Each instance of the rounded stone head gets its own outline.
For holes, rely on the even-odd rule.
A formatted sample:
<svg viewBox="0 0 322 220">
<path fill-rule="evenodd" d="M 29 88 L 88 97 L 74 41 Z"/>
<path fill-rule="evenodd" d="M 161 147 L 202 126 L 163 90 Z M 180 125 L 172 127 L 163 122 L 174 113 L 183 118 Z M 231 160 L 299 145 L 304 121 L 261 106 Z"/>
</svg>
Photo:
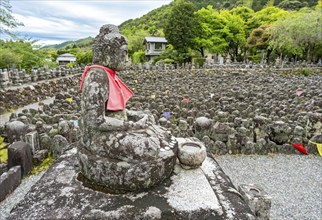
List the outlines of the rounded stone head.
<svg viewBox="0 0 322 220">
<path fill-rule="evenodd" d="M 128 49 L 127 45 L 128 45 L 127 39 L 122 35 L 121 35 L 117 26 L 109 24 L 103 25 L 100 29 L 100 33 L 96 37 L 92 48 L 93 52 L 93 63 L 96 64 L 102 65 L 114 70 L 121 70 L 125 63 L 127 55 Z"/>
</svg>

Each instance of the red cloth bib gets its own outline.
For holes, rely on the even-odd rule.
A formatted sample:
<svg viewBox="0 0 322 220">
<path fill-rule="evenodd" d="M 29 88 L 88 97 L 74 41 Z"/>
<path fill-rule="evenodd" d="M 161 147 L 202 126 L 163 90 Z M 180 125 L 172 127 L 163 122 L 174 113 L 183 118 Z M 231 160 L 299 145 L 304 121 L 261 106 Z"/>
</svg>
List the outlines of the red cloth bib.
<svg viewBox="0 0 322 220">
<path fill-rule="evenodd" d="M 106 73 L 108 77 L 109 81 L 109 95 L 106 109 L 115 111 L 120 110 L 124 110 L 125 108 L 126 102 L 134 95 L 132 91 L 119 79 L 114 71 L 110 69 L 100 65 L 92 65 L 90 66 L 86 66 L 84 71 L 80 85 L 80 91 L 82 91 L 83 84 L 88 71 L 92 68 L 99 68 L 103 69 Z"/>
</svg>

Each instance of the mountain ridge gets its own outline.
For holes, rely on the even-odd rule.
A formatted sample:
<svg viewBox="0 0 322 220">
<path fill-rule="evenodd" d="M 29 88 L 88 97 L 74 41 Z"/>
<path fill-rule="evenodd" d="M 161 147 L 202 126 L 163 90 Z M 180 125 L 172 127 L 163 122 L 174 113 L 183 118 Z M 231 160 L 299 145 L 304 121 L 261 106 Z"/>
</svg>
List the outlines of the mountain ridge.
<svg viewBox="0 0 322 220">
<path fill-rule="evenodd" d="M 75 44 L 76 47 L 85 47 L 91 45 L 93 43 L 94 39 L 94 38 L 90 36 L 85 38 L 84 38 L 73 41 L 66 41 L 62 43 L 58 44 L 48 45 L 41 48 L 44 49 L 63 49 L 69 46 L 70 47 L 72 48 Z"/>
</svg>

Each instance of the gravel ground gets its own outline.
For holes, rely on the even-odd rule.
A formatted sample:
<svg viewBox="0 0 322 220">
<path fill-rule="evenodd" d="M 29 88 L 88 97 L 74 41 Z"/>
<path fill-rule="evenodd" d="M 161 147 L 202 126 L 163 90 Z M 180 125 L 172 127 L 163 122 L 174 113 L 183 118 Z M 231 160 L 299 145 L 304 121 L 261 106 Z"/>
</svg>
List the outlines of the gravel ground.
<svg viewBox="0 0 322 220">
<path fill-rule="evenodd" d="M 311 156 L 297 155 L 279 155 L 259 156 L 233 156 L 229 155 L 221 156 L 217 156 L 216 159 L 224 171 L 231 179 L 233 183 L 236 187 L 241 184 L 259 184 L 272 198 L 271 219 L 282 220 L 290 219 L 299 220 L 322 220 L 322 157 L 310 155 Z"/>
<path fill-rule="evenodd" d="M 16 188 L 14 192 L 8 196 L 5 200 L 0 203 L 0 220 L 5 220 L 9 215 L 11 210 L 16 204 L 20 202 L 29 191 L 32 186 L 41 178 L 44 173 L 43 171 L 42 173 L 28 177 L 23 179 L 20 185 Z"/>
</svg>

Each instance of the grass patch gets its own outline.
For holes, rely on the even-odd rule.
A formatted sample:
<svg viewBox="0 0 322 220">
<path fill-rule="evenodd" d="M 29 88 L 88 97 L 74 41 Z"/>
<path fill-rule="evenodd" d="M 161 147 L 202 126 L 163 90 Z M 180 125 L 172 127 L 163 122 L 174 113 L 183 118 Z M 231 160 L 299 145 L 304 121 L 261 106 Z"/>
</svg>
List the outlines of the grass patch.
<svg viewBox="0 0 322 220">
<path fill-rule="evenodd" d="M 37 166 L 34 167 L 30 174 L 31 175 L 35 175 L 40 173 L 50 168 L 50 167 L 54 162 L 55 159 L 50 155 L 44 160 L 43 160 L 41 164 Z"/>
<path fill-rule="evenodd" d="M 5 113 L 4 114 L 12 113 L 16 111 L 17 111 L 17 109 L 11 108 L 12 109 L 7 109 Z"/>
<path fill-rule="evenodd" d="M 4 142 L 4 137 L 0 136 L 0 163 L 5 163 L 8 159 L 8 149 L 4 147 L 8 146 L 6 145 L 8 144 Z"/>
<path fill-rule="evenodd" d="M 0 149 L 0 163 L 5 163 L 8 159 L 8 149 Z"/>
</svg>

